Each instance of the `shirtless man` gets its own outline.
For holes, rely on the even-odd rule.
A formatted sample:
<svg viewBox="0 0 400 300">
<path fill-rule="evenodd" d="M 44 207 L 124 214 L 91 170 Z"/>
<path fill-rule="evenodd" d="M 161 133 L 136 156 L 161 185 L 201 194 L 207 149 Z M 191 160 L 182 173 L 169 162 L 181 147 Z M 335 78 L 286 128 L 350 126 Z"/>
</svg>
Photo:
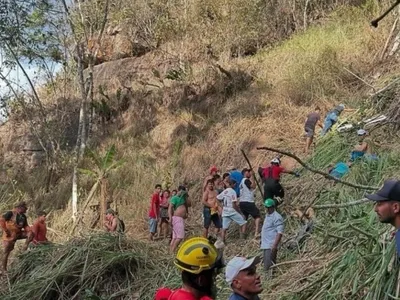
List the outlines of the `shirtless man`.
<svg viewBox="0 0 400 300">
<path fill-rule="evenodd" d="M 204 224 L 203 236 L 206 238 L 208 237 L 208 230 L 212 221 L 216 229 L 217 235 L 222 227 L 222 224 L 220 215 L 221 213 L 221 209 L 216 198 L 218 194 L 214 188 L 214 180 L 210 178 L 207 182 L 206 190 L 203 192 L 202 203 L 204 206 L 203 210 Z"/>
<path fill-rule="evenodd" d="M 185 220 L 188 216 L 188 209 L 191 205 L 188 194 L 184 186 L 179 186 L 177 195 L 173 196 L 170 200 L 170 204 L 168 210 L 169 220 L 171 220 L 172 232 L 172 240 L 170 246 L 170 250 L 172 254 L 177 248 L 180 242 L 184 239 L 185 233 Z"/>
<path fill-rule="evenodd" d="M 208 180 L 212 179 L 217 175 L 219 170 L 218 169 L 215 165 L 214 165 L 210 167 L 209 174 L 204 180 L 203 187 L 203 191 L 205 191 L 208 183 Z"/>
<path fill-rule="evenodd" d="M 38 216 L 32 227 L 32 232 L 34 233 L 34 237 L 32 243 L 34 245 L 44 244 L 48 244 L 49 242 L 46 235 L 47 235 L 46 216 L 46 212 L 42 211 L 40 212 L 39 212 L 37 216 Z"/>
</svg>

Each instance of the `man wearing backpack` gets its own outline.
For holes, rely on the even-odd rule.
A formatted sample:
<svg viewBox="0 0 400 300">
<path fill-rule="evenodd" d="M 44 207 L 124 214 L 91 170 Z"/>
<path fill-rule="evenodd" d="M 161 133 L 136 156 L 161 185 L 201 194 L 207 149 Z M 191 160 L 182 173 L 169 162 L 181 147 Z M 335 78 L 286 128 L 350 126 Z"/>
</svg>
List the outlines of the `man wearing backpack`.
<svg viewBox="0 0 400 300">
<path fill-rule="evenodd" d="M 123 221 L 119 219 L 114 210 L 112 209 L 108 209 L 106 212 L 106 220 L 104 224 L 106 231 L 111 232 L 124 233 L 125 229 L 125 225 Z"/>
</svg>

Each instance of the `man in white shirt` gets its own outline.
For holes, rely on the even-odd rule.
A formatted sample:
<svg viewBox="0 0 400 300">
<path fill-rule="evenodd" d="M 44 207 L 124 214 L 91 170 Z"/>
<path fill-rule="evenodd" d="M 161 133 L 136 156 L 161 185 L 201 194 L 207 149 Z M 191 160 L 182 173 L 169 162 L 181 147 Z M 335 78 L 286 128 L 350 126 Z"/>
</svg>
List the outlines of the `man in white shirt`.
<svg viewBox="0 0 400 300">
<path fill-rule="evenodd" d="M 271 199 L 266 199 L 264 204 L 267 209 L 267 214 L 265 218 L 261 233 L 261 249 L 263 250 L 264 260 L 263 258 L 265 271 L 269 271 L 272 265 L 276 263 L 278 247 L 282 237 L 284 228 L 284 222 L 282 217 L 275 209 L 275 201 Z M 271 271 L 269 275 L 273 275 Z"/>
<path fill-rule="evenodd" d="M 243 214 L 246 221 L 247 221 L 250 214 L 255 221 L 255 238 L 259 237 L 260 213 L 260 212 L 255 203 L 255 195 L 256 185 L 254 177 L 254 173 L 250 169 L 246 168 L 242 170 L 243 178 L 240 184 L 240 198 L 239 205 L 240 209 Z M 246 232 L 246 224 L 244 227 L 244 232 Z"/>
<path fill-rule="evenodd" d="M 241 228 L 241 238 L 243 237 L 244 233 L 243 229 L 245 229 L 244 226 L 247 222 L 241 214 L 239 208 L 237 194 L 233 188 L 236 183 L 234 180 L 230 179 L 227 182 L 227 188 L 221 193 L 217 197 L 217 199 L 222 201 L 223 205 L 222 216 L 222 231 L 221 238 L 225 244 L 225 239 L 227 230 L 232 221 L 238 224 Z"/>
</svg>

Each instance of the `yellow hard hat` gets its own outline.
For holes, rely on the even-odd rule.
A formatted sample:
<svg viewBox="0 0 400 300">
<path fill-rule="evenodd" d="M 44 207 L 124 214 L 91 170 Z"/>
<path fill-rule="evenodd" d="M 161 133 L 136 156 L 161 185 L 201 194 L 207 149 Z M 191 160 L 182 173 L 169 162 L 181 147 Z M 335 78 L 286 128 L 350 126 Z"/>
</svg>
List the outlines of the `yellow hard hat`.
<svg viewBox="0 0 400 300">
<path fill-rule="evenodd" d="M 208 239 L 201 237 L 194 237 L 184 242 L 179 249 L 175 259 L 174 264 L 180 269 L 194 274 L 198 274 L 203 271 L 212 269 L 216 267 L 216 264 L 219 257 L 218 252 L 216 248 Z"/>
</svg>

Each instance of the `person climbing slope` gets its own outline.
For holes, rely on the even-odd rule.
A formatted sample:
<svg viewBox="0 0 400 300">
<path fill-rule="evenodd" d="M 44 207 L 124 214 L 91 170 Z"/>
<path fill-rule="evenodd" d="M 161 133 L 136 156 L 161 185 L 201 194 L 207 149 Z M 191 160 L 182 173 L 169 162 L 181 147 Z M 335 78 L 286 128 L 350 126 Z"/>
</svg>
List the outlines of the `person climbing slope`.
<svg viewBox="0 0 400 300">
<path fill-rule="evenodd" d="M 216 233 L 217 235 L 222 227 L 221 213 L 219 204 L 217 200 L 217 192 L 214 187 L 214 180 L 209 178 L 206 189 L 203 193 L 202 201 L 203 207 L 204 228 L 203 233 L 203 237 L 208 238 L 208 230 L 212 222 L 216 229 Z"/>
<path fill-rule="evenodd" d="M 368 137 L 368 133 L 367 131 L 363 129 L 359 129 L 357 132 L 358 140 L 357 144 L 356 144 L 351 153 L 351 158 L 349 159 L 353 162 L 360 158 L 364 157 L 368 159 L 374 160 L 378 159 L 377 158 L 376 154 L 373 153 L 373 148 L 374 144 Z"/>
<path fill-rule="evenodd" d="M 306 154 L 307 155 L 310 147 L 313 142 L 314 137 L 315 133 L 315 129 L 317 125 L 322 128 L 324 128 L 323 127 L 320 121 L 320 117 L 321 109 L 317 106 L 314 111 L 308 114 L 306 119 L 304 128 L 306 137 L 305 155 Z"/>
<path fill-rule="evenodd" d="M 236 223 L 241 227 L 240 232 L 240 237 L 244 239 L 244 231 L 245 227 L 244 226 L 247 222 L 241 213 L 239 208 L 237 195 L 234 189 L 236 182 L 231 178 L 227 183 L 227 188 L 221 193 L 216 198 L 223 201 L 222 222 L 222 231 L 221 238 L 225 244 L 226 233 L 232 221 Z"/>
<path fill-rule="evenodd" d="M 273 272 L 269 272 L 272 265 L 276 264 L 277 258 L 278 248 L 283 234 L 284 226 L 284 222 L 282 217 L 275 209 L 275 201 L 272 199 L 265 199 L 264 205 L 267 210 L 267 214 L 264 221 L 261 233 L 261 249 L 263 250 L 264 260 L 264 270 L 268 272 L 270 277 Z"/>
<path fill-rule="evenodd" d="M 224 266 L 222 256 L 222 251 L 218 249 L 207 239 L 200 237 L 194 237 L 184 242 L 178 250 L 174 263 L 175 265 L 181 272 L 182 287 L 174 291 L 167 288 L 162 288 L 156 291 L 154 299 L 157 300 L 209 300 L 216 299 L 216 294 L 217 292 L 215 284 L 216 280 L 216 276 Z"/>
<path fill-rule="evenodd" d="M 151 200 L 149 214 L 149 226 L 150 234 L 149 238 L 151 241 L 154 240 L 154 237 L 157 232 L 157 224 L 160 214 L 160 199 L 161 185 L 156 183 L 155 188 L 155 189 L 151 197 Z"/>
<path fill-rule="evenodd" d="M 3 231 L 3 240 L 4 254 L 2 262 L 3 271 L 7 271 L 7 266 L 8 258 L 10 254 L 14 249 L 16 241 L 21 239 L 25 239 L 25 243 L 22 250 L 26 251 L 28 247 L 34 236 L 32 231 L 28 224 L 26 215 L 25 214 L 27 210 L 27 206 L 26 202 L 20 202 L 15 205 L 15 207 L 13 211 L 6 212 L 5 216 L 0 219 L 0 225 Z"/>
<path fill-rule="evenodd" d="M 244 177 L 240 185 L 240 191 L 241 197 L 239 203 L 240 209 L 244 216 L 247 222 L 249 215 L 251 215 L 255 222 L 255 239 L 259 236 L 260 212 L 255 203 L 255 196 L 256 184 L 253 171 L 247 168 L 241 170 Z M 246 225 L 244 225 L 244 232 L 246 232 Z"/>
<path fill-rule="evenodd" d="M 390 180 L 386 180 L 382 188 L 374 194 L 366 195 L 366 198 L 376 203 L 374 209 L 381 223 L 387 223 L 392 225 L 396 230 L 395 236 L 396 244 L 397 255 L 400 259 L 400 181 L 392 179 Z"/>
<path fill-rule="evenodd" d="M 324 124 L 323 128 L 321 132 L 321 136 L 324 136 L 332 127 L 337 122 L 340 115 L 344 110 L 345 109 L 345 105 L 344 104 L 340 104 L 327 113 L 326 118 L 325 116 Z"/>
<path fill-rule="evenodd" d="M 188 216 L 188 209 L 191 205 L 189 198 L 189 196 L 187 192 L 186 187 L 181 185 L 179 186 L 177 195 L 171 197 L 168 211 L 169 219 L 171 223 L 172 231 L 172 240 L 170 246 L 170 252 L 173 253 L 184 238 L 185 234 L 185 220 Z"/>
<path fill-rule="evenodd" d="M 282 199 L 284 198 L 284 190 L 280 182 L 282 172 L 283 173 L 290 174 L 298 177 L 300 176 L 297 172 L 289 171 L 282 167 L 281 166 L 281 162 L 279 158 L 275 158 L 271 160 L 270 166 L 263 168 L 259 167 L 258 171 L 263 181 L 264 185 L 264 199 L 270 198 L 276 200 L 276 196 Z"/>
</svg>

